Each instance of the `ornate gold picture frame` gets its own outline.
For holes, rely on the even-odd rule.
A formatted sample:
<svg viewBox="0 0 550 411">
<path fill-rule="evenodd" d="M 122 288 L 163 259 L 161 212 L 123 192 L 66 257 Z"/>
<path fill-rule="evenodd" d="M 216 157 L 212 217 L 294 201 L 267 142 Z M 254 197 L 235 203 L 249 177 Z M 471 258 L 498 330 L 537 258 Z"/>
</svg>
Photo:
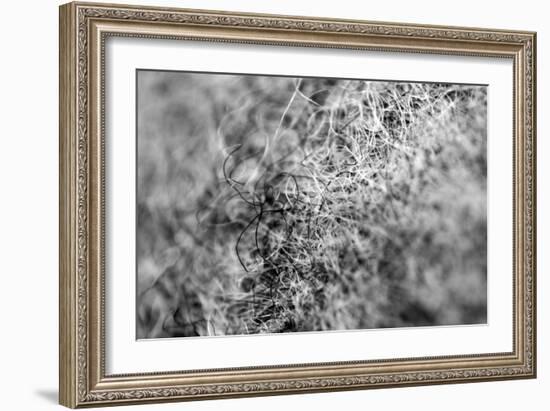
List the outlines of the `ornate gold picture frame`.
<svg viewBox="0 0 550 411">
<path fill-rule="evenodd" d="M 85 3 L 76 2 L 60 6 L 60 371 L 60 403 L 70 408 L 138 403 L 191 400 L 405 386 L 531 378 L 536 375 L 536 33 L 528 32 L 310 18 L 299 17 Z M 509 177 L 513 182 L 513 249 L 502 251 L 511 255 L 513 271 L 512 351 L 481 354 L 375 359 L 281 365 L 270 365 L 270 358 L 265 359 L 265 366 L 239 367 L 126 374 L 107 374 L 105 365 L 106 353 L 105 330 L 106 256 L 105 199 L 106 170 L 105 119 L 105 44 L 108 38 L 168 39 L 180 42 L 192 40 L 265 46 L 293 46 L 431 55 L 470 56 L 505 59 L 512 62 L 513 115 L 513 174 Z M 327 350 L 346 349 L 326 346 Z"/>
</svg>

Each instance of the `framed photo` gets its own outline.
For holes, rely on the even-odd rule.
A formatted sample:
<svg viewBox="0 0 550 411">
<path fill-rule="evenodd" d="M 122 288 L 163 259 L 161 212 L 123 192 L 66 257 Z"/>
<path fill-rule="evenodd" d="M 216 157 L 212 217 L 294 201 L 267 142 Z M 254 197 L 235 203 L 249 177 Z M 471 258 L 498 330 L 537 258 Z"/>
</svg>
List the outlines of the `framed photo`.
<svg viewBox="0 0 550 411">
<path fill-rule="evenodd" d="M 71 408 L 134 403 L 528 378 L 536 376 L 535 227 L 535 100 L 536 35 L 532 32 L 447 27 L 70 2 L 60 7 L 60 403 Z"/>
</svg>

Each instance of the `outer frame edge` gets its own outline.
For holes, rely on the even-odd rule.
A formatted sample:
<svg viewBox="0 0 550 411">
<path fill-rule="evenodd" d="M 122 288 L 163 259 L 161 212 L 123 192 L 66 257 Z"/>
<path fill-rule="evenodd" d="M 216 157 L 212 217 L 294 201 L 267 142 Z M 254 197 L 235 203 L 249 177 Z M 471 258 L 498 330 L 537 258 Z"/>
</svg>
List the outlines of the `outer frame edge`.
<svg viewBox="0 0 550 411">
<path fill-rule="evenodd" d="M 75 312 L 76 306 L 75 252 L 75 185 L 76 175 L 75 166 L 76 118 L 75 114 L 76 96 L 76 85 L 75 81 L 76 73 L 76 22 L 75 5 L 71 3 L 59 6 L 59 236 L 60 240 L 59 247 L 59 396 L 58 400 L 61 405 L 71 408 L 77 407 L 77 344 L 76 340 L 77 328 Z"/>
</svg>

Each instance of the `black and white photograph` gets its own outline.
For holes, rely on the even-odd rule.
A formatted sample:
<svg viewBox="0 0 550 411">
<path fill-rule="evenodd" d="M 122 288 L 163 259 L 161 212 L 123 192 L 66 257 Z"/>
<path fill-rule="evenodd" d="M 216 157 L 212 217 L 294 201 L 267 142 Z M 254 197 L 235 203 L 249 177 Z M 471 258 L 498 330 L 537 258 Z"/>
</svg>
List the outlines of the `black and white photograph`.
<svg viewBox="0 0 550 411">
<path fill-rule="evenodd" d="M 487 324 L 487 86 L 482 84 L 459 84 L 361 79 L 302 77 L 153 70 L 136 70 L 136 338 L 196 337 L 376 329 L 385 328 Z"/>
</svg>

